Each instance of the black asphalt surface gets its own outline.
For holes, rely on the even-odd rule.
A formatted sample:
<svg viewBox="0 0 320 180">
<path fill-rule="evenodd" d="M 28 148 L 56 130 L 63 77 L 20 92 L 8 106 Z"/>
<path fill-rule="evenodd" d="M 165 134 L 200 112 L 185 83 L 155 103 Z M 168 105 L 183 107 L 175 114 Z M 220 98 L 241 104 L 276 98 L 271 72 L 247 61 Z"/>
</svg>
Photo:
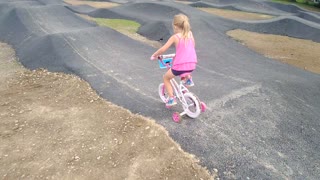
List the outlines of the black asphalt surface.
<svg viewBox="0 0 320 180">
<path fill-rule="evenodd" d="M 57 0 L 52 1 L 40 0 L 0 0 L 0 40 L 13 45 L 22 64 L 30 69 L 45 68 L 49 70 L 75 74 L 86 80 L 104 98 L 133 112 L 153 118 L 167 129 L 174 140 L 180 144 L 183 149 L 199 158 L 201 163 L 211 171 L 217 168 L 221 179 L 320 179 L 320 75 L 302 70 L 255 53 L 227 36 L 226 31 L 239 28 L 256 32 L 284 35 L 320 42 L 320 15 L 302 10 L 296 6 L 275 4 L 268 1 L 240 0 L 216 0 L 196 1 L 189 5 L 168 1 L 116 1 L 124 4 L 111 9 L 96 9 L 86 6 L 72 6 Z M 132 19 L 142 24 L 139 33 L 151 39 L 165 42 L 172 34 L 171 23 L 173 15 L 181 12 L 189 15 L 195 38 L 199 62 L 197 68 L 193 75 L 196 86 L 191 89 L 208 106 L 208 110 L 196 119 L 185 118 L 179 125 L 170 120 L 172 112 L 182 110 L 179 106 L 168 111 L 159 100 L 157 89 L 164 71 L 158 68 L 157 62 L 149 61 L 150 55 L 156 50 L 150 46 L 133 40 L 109 28 L 100 27 L 78 17 L 75 12 L 89 15 L 95 17 Z M 259 21 L 238 21 L 226 19 L 197 10 L 194 6 L 209 7 L 216 7 L 266 13 L 276 15 L 275 19 Z M 168 53 L 172 53 L 175 49 L 170 49 Z"/>
</svg>

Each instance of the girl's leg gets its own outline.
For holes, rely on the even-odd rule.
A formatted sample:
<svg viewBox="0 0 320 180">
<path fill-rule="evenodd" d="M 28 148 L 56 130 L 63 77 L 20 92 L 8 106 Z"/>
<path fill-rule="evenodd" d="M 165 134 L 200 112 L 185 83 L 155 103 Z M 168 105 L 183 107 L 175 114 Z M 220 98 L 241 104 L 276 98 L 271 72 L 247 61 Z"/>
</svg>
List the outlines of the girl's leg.
<svg viewBox="0 0 320 180">
<path fill-rule="evenodd" d="M 163 77 L 164 84 L 167 91 L 170 97 L 171 97 L 175 96 L 173 94 L 173 89 L 171 85 L 170 80 L 176 76 L 172 73 L 171 69 L 170 68 L 165 74 Z"/>
</svg>

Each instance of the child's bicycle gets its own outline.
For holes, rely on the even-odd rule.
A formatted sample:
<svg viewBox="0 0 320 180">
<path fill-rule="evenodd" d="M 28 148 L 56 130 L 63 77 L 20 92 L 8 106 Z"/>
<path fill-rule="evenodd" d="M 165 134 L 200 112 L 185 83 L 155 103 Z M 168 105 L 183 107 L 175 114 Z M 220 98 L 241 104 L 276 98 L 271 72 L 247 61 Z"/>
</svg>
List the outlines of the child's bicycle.
<svg viewBox="0 0 320 180">
<path fill-rule="evenodd" d="M 180 122 L 183 115 L 187 115 L 191 118 L 197 118 L 200 114 L 201 112 L 205 112 L 206 108 L 206 104 L 205 103 L 200 101 L 200 100 L 194 93 L 190 92 L 186 86 L 185 87 L 182 80 L 179 84 L 178 84 L 174 77 L 170 82 L 172 86 L 174 93 L 175 97 L 178 99 L 182 106 L 184 111 L 182 113 L 176 112 L 173 113 L 172 118 L 174 122 Z M 165 68 L 170 69 L 172 62 L 172 60 L 175 55 L 176 54 L 169 54 L 167 55 L 162 55 L 158 57 L 159 65 L 161 69 Z M 169 98 L 168 94 L 164 85 L 164 83 L 160 83 L 158 91 L 159 91 L 159 95 L 161 99 L 165 104 Z M 180 75 L 181 78 L 188 76 L 191 73 L 185 73 Z"/>
</svg>

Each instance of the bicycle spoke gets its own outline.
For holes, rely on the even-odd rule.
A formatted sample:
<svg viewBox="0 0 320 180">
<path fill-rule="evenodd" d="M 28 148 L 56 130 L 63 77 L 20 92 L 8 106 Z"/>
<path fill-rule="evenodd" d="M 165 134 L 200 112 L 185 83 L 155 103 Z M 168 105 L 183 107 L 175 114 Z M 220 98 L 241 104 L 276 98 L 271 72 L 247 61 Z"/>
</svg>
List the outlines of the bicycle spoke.
<svg viewBox="0 0 320 180">
<path fill-rule="evenodd" d="M 193 102 L 192 104 L 188 104 L 188 107 L 192 107 L 193 106 L 194 108 L 195 104 Z"/>
</svg>

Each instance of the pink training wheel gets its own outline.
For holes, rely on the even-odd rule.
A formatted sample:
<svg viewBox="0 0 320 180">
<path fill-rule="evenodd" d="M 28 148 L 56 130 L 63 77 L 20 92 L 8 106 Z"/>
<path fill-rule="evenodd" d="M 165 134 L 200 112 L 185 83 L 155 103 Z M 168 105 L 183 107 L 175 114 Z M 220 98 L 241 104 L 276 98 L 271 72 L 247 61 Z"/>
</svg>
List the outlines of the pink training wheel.
<svg viewBox="0 0 320 180">
<path fill-rule="evenodd" d="M 206 104 L 204 102 L 200 102 L 201 110 L 201 112 L 205 112 L 207 108 Z"/>
<path fill-rule="evenodd" d="M 179 113 L 178 112 L 174 112 L 172 116 L 172 120 L 177 123 L 179 123 L 181 121 L 181 117 Z"/>
</svg>

